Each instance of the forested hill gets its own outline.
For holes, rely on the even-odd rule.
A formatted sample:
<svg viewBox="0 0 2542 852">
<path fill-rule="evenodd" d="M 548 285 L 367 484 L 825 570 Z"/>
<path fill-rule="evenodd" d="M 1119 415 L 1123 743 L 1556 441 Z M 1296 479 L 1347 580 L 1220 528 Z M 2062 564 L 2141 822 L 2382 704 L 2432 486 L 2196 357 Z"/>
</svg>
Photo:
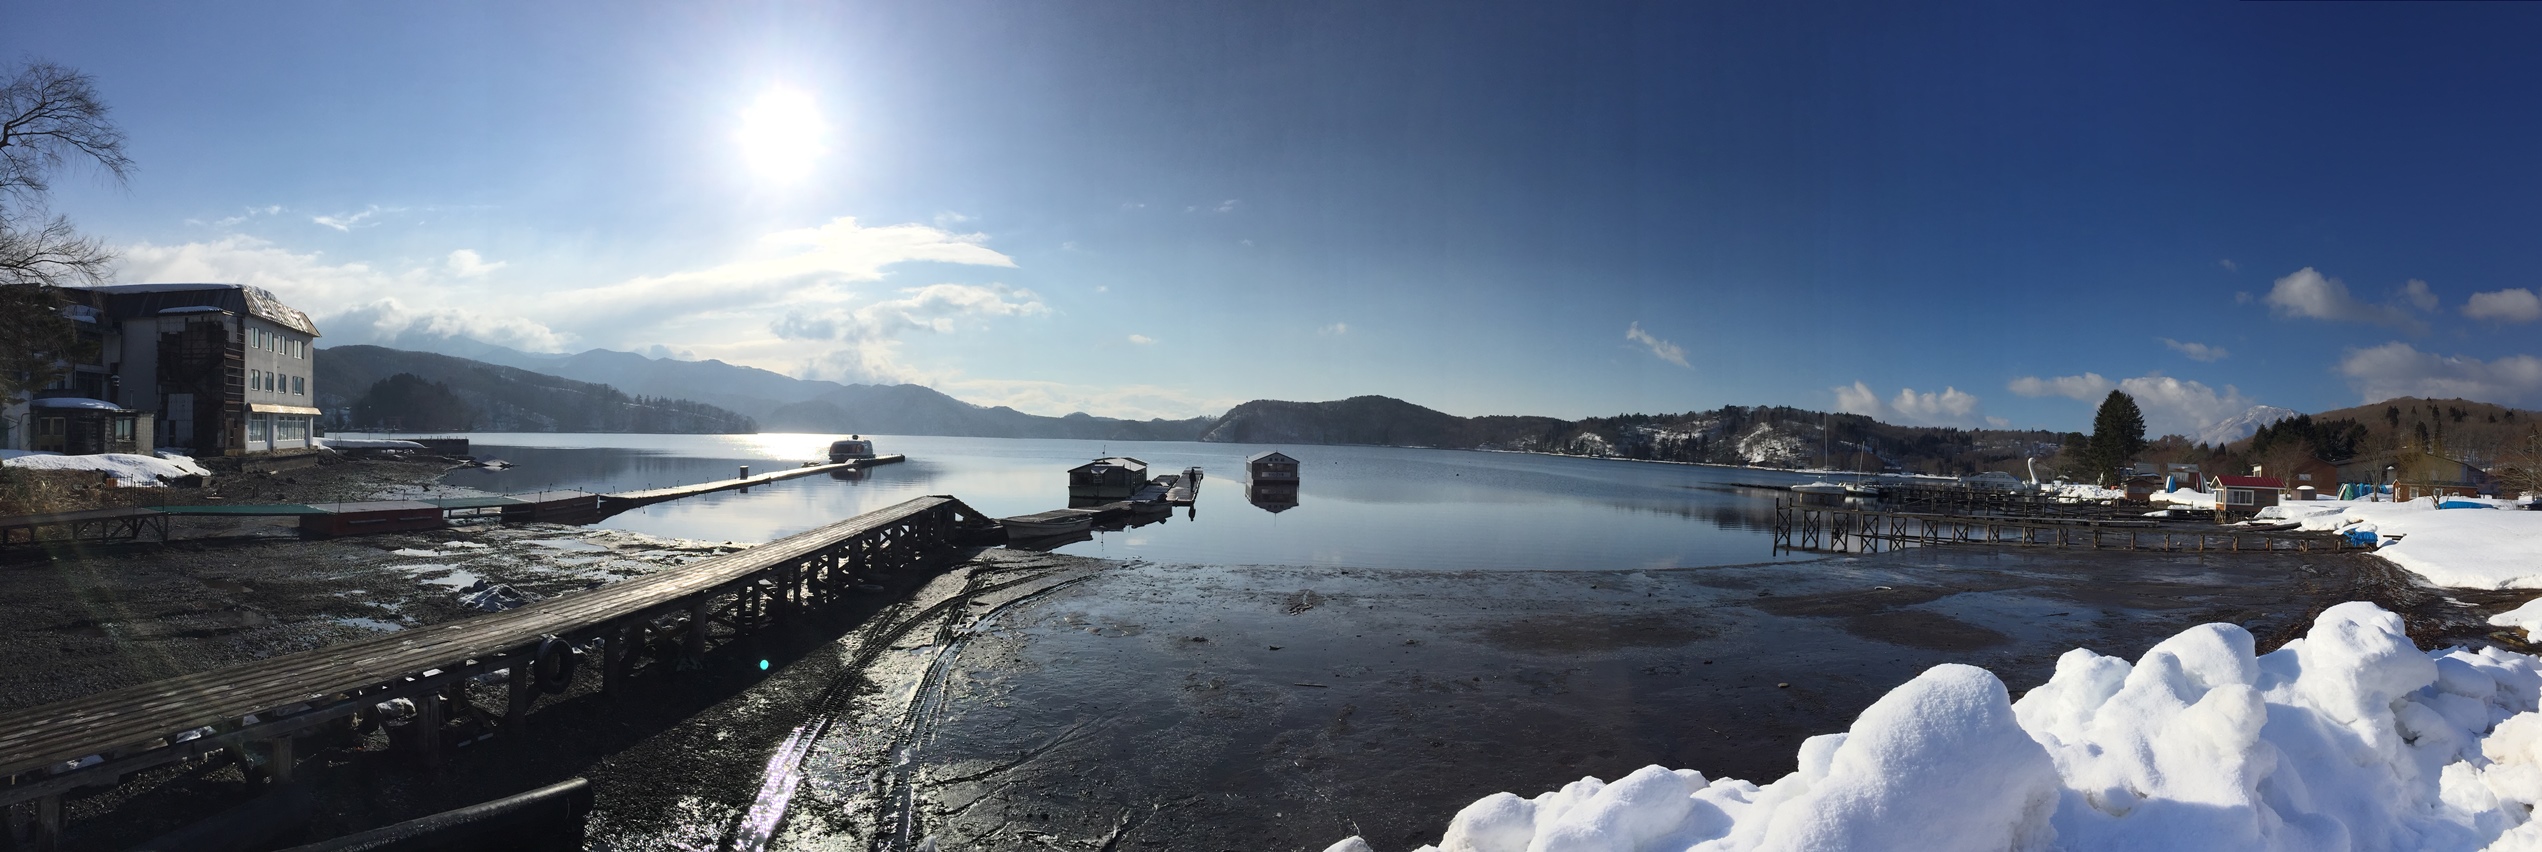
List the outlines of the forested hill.
<svg viewBox="0 0 2542 852">
<path fill-rule="evenodd" d="M 1861 415 L 1823 413 L 1794 408 L 1733 406 L 1678 414 L 1632 414 L 1567 421 L 1554 418 L 1517 416 L 1458 417 L 1387 397 L 1366 396 L 1328 402 L 1253 401 L 1235 407 L 1202 437 L 1203 441 L 1247 443 L 1360 444 L 1524 451 L 1586 456 L 1717 464 L 1965 474 L 1985 470 L 2021 471 L 2023 459 L 2053 457 L 2068 437 L 2044 430 L 1971 430 L 1886 424 Z"/>
<path fill-rule="evenodd" d="M 343 346 L 317 350 L 314 367 L 315 402 L 338 428 L 380 426 L 394 420 L 401 428 L 420 431 L 623 432 L 656 433 L 752 433 L 758 425 L 748 416 L 690 400 L 628 395 L 608 385 L 580 381 L 444 355 L 367 346 Z M 334 416 L 349 409 L 355 422 L 339 422 Z M 383 382 L 400 375 L 414 379 Z"/>
</svg>

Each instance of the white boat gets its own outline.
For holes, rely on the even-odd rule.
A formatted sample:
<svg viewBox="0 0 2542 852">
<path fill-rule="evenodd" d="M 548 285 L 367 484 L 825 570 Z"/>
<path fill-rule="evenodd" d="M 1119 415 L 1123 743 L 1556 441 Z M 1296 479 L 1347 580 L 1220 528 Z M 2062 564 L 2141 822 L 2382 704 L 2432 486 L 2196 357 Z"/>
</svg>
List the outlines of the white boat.
<svg viewBox="0 0 2542 852">
<path fill-rule="evenodd" d="M 1058 509 L 1038 513 L 1001 519 L 1001 524 L 1011 540 L 1045 537 L 1088 531 L 1097 512 L 1077 509 Z"/>
<path fill-rule="evenodd" d="M 1878 486 L 1867 482 L 1857 481 L 1843 484 L 1843 491 L 1850 496 L 1867 498 L 1880 496 L 1881 491 Z"/>
<path fill-rule="evenodd" d="M 1789 490 L 1798 493 L 1808 495 L 1839 496 L 1847 493 L 1847 486 L 1828 482 L 1822 479 L 1810 483 L 1790 486 Z"/>
</svg>

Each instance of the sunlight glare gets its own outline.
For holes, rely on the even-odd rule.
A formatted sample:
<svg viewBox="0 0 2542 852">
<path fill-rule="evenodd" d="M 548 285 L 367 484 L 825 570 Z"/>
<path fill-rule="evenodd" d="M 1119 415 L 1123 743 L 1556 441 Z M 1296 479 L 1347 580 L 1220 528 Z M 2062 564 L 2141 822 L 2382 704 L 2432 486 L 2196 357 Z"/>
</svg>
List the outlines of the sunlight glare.
<svg viewBox="0 0 2542 852">
<path fill-rule="evenodd" d="M 740 113 L 741 123 L 734 135 L 746 164 L 764 180 L 790 182 L 807 177 L 818 159 L 827 152 L 822 139 L 826 130 L 813 96 L 794 89 L 777 88 L 768 90 Z"/>
</svg>

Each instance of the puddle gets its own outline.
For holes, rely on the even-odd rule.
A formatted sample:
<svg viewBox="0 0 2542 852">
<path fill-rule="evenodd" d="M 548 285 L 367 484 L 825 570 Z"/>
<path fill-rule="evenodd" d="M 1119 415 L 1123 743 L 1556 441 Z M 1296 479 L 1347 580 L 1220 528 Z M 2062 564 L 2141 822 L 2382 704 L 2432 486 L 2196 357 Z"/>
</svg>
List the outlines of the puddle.
<svg viewBox="0 0 2542 852">
<path fill-rule="evenodd" d="M 540 546 L 557 550 L 583 552 L 603 552 L 610 549 L 606 546 L 577 539 L 560 539 L 526 539 L 520 543 Z"/>
</svg>

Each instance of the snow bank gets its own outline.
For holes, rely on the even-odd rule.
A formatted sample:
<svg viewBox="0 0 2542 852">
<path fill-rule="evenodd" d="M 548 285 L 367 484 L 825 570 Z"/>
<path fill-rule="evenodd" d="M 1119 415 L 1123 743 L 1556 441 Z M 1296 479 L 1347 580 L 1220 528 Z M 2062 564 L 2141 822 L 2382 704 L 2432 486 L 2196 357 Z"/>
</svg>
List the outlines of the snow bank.
<svg viewBox="0 0 2542 852">
<path fill-rule="evenodd" d="M 46 452 L 0 451 L 0 464 L 26 470 L 87 471 L 112 474 L 121 485 L 149 487 L 162 485 L 169 481 L 188 476 L 209 477 L 210 472 L 194 462 L 190 457 L 175 455 L 146 456 L 134 454 L 107 454 L 65 455 Z"/>
<path fill-rule="evenodd" d="M 2156 491 L 2150 495 L 2150 501 L 2157 503 L 2169 503 L 2196 509 L 2206 509 L 2211 510 L 2216 507 L 2216 495 L 2183 489 L 2178 491 L 2168 492 Z"/>
<path fill-rule="evenodd" d="M 426 447 L 419 442 L 391 439 L 360 439 L 333 437 L 311 438 L 314 445 L 326 448 L 340 450 L 422 450 Z"/>
<path fill-rule="evenodd" d="M 2079 649 L 2062 656 L 2052 679 L 2014 703 L 1992 673 L 1964 665 L 1938 665 L 1872 704 L 1845 733 L 1810 738 L 1799 749 L 1797 771 L 1765 786 L 1652 766 L 1609 784 L 1589 777 L 1528 799 L 1504 792 L 1477 801 L 1455 815 L 1433 852 L 1737 852 L 1741 850 L 2457 850 L 2542 848 L 2542 825 L 2530 812 L 2542 798 L 2542 659 L 2490 649 L 2420 652 L 2407 639 L 2399 618 L 2365 602 L 2325 610 L 2306 637 L 2262 657 L 2243 628 L 2218 623 L 2193 628 L 2159 644 L 2134 663 Z M 1332 849 L 1366 849 L 1348 839 Z"/>
<path fill-rule="evenodd" d="M 2305 531 L 2338 531 L 2358 529 L 2374 532 L 2384 541 L 2377 554 L 2437 585 L 2481 589 L 2542 588 L 2542 512 L 2519 510 L 2514 502 L 2469 498 L 2447 498 L 2497 507 L 2492 509 L 2440 509 L 2429 499 L 2397 502 L 2308 501 L 2261 509 L 2256 519 L 2297 521 Z"/>
</svg>

